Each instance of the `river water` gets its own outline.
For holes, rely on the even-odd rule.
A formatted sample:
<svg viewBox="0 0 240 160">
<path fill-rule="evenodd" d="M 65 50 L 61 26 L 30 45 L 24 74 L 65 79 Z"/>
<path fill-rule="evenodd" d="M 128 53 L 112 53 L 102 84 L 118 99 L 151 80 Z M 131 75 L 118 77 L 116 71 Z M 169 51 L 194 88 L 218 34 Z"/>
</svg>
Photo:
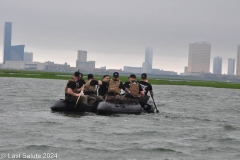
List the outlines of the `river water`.
<svg viewBox="0 0 240 160">
<path fill-rule="evenodd" d="M 201 87 L 177 86 L 154 86 L 155 100 L 160 114 L 120 115 L 103 116 L 92 113 L 73 114 L 55 113 L 51 112 L 50 107 L 54 101 L 64 97 L 64 89 L 67 81 L 61 80 L 28 79 L 18 78 L 4 78 L 0 77 L 0 155 L 0 159 L 57 159 L 72 160 L 76 159 L 119 160 L 144 160 L 148 159 L 161 160 L 223 160 L 240 159 L 240 90 L 232 89 L 221 89 Z"/>
</svg>

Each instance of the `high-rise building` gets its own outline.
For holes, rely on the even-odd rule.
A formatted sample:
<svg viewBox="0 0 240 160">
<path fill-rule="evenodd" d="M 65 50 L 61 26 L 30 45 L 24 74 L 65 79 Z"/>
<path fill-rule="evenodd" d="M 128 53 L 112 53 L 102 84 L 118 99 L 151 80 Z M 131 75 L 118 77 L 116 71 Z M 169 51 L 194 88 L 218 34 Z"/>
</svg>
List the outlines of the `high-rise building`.
<svg viewBox="0 0 240 160">
<path fill-rule="evenodd" d="M 24 52 L 24 62 L 33 62 L 33 53 L 31 52 Z"/>
<path fill-rule="evenodd" d="M 198 42 L 190 44 L 189 45 L 189 49 L 188 66 L 188 72 L 191 73 L 198 73 L 202 72 L 209 73 L 210 69 L 210 60 L 211 48 L 211 44 L 206 42 Z"/>
<path fill-rule="evenodd" d="M 11 46 L 11 42 L 12 28 L 12 23 L 10 22 L 5 22 L 5 26 L 4 39 L 4 52 L 3 63 L 5 63 L 7 61 L 23 61 L 24 59 L 24 49 L 25 45 L 19 45 Z"/>
<path fill-rule="evenodd" d="M 152 67 L 153 57 L 153 49 L 150 47 L 146 47 L 145 52 L 145 62 L 143 62 L 142 67 L 142 72 L 149 73 L 153 72 L 152 71 Z"/>
<path fill-rule="evenodd" d="M 240 76 L 240 45 L 238 45 L 237 50 L 237 65 L 236 69 L 237 71 L 236 75 L 239 76 Z"/>
<path fill-rule="evenodd" d="M 4 55 L 3 59 L 3 63 L 5 63 L 5 61 L 10 61 L 11 59 L 10 55 L 11 53 L 11 39 L 12 27 L 12 23 L 10 22 L 5 22 L 5 26 L 4 37 L 4 52 L 3 57 Z"/>
<path fill-rule="evenodd" d="M 214 57 L 213 66 L 213 74 L 222 74 L 222 58 L 218 56 L 216 57 Z"/>
<path fill-rule="evenodd" d="M 235 69 L 235 59 L 229 58 L 228 61 L 228 75 L 234 75 Z"/>
<path fill-rule="evenodd" d="M 86 70 L 90 71 L 95 69 L 95 61 L 87 61 L 87 51 L 79 50 L 78 49 L 78 54 L 76 62 L 76 67 L 80 69 L 81 70 L 85 70 L 86 72 Z"/>
<path fill-rule="evenodd" d="M 82 62 L 86 62 L 87 60 L 87 51 L 82 50 L 78 50 L 78 53 L 77 60 Z"/>
</svg>

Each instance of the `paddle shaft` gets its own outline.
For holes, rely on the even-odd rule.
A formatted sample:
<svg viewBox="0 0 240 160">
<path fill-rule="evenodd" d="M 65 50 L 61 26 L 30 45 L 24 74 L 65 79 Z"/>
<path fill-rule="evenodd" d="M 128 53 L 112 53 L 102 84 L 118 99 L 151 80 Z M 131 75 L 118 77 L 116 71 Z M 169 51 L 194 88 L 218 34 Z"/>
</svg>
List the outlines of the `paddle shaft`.
<svg viewBox="0 0 240 160">
<path fill-rule="evenodd" d="M 159 112 L 157 108 L 153 97 L 152 98 L 152 94 L 151 97 L 154 103 L 155 108 L 157 113 L 159 113 Z"/>
</svg>

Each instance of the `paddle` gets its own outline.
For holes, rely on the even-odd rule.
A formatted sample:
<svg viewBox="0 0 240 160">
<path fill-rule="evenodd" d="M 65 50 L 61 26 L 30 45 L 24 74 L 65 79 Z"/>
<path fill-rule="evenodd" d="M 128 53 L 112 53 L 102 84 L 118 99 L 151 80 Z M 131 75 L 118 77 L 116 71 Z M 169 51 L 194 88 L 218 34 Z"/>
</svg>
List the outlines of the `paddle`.
<svg viewBox="0 0 240 160">
<path fill-rule="evenodd" d="M 159 111 L 156 106 L 155 102 L 151 94 L 152 101 L 153 100 L 156 111 L 156 113 L 159 113 Z"/>
<path fill-rule="evenodd" d="M 77 102 L 76 100 L 75 109 L 81 96 L 81 93 L 78 97 Z M 84 85 L 80 88 L 80 93 L 83 91 Z"/>
</svg>

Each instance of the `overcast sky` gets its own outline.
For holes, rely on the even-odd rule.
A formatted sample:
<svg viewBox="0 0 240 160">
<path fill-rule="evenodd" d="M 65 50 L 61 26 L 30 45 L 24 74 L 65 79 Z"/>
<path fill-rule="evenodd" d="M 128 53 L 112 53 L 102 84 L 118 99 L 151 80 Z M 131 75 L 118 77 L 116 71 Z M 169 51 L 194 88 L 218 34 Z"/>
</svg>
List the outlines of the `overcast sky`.
<svg viewBox="0 0 240 160">
<path fill-rule="evenodd" d="M 44 62 L 49 60 L 58 63 L 62 63 L 66 62 L 72 66 L 76 66 L 77 50 L 86 50 L 88 53 L 88 60 L 92 60 L 96 61 L 96 67 L 106 66 L 108 70 L 111 68 L 119 69 L 125 66 L 133 66 L 140 67 L 144 61 L 145 48 L 149 46 L 153 48 L 153 68 L 157 68 L 170 71 L 183 72 L 184 66 L 188 66 L 188 55 L 189 43 L 201 41 L 210 42 L 212 47 L 211 58 L 211 66 L 210 71 L 212 72 L 213 57 L 219 56 L 223 58 L 223 73 L 227 73 L 227 64 L 228 58 L 237 58 L 237 45 L 240 45 L 240 0 L 0 0 L 0 64 L 3 60 L 3 48 L 4 22 L 12 22 L 12 45 L 25 44 L 25 50 L 34 54 L 34 61 Z"/>
</svg>

